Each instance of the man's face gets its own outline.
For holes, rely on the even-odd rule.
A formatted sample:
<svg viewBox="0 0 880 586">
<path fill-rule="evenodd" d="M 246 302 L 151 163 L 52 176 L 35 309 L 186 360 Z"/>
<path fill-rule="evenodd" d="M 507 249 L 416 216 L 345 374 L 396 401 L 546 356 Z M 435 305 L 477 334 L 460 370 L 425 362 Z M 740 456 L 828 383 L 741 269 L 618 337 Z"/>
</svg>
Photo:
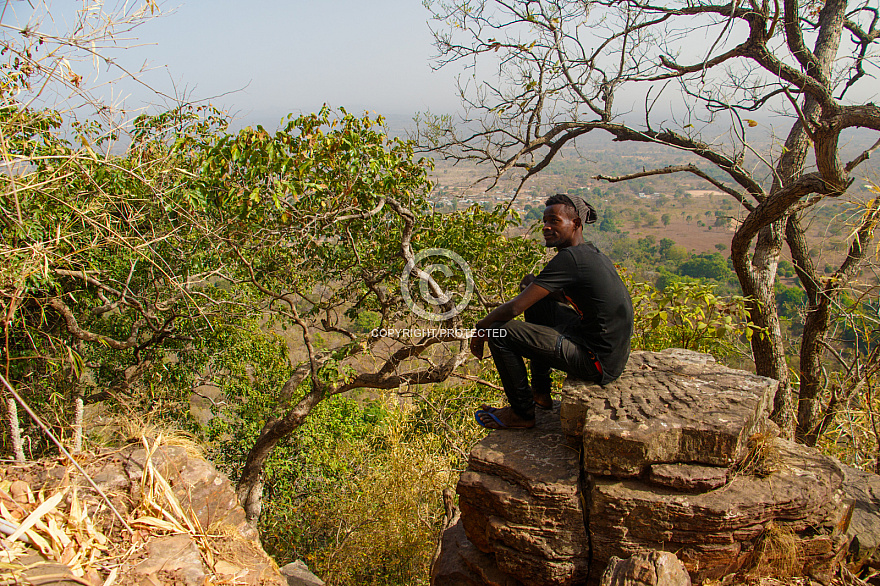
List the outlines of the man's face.
<svg viewBox="0 0 880 586">
<path fill-rule="evenodd" d="M 543 228 L 542 233 L 545 240 L 545 247 L 563 248 L 574 245 L 575 235 L 580 226 L 580 220 L 574 218 L 570 215 L 571 209 L 563 204 L 555 204 L 545 208 L 543 216 Z"/>
</svg>

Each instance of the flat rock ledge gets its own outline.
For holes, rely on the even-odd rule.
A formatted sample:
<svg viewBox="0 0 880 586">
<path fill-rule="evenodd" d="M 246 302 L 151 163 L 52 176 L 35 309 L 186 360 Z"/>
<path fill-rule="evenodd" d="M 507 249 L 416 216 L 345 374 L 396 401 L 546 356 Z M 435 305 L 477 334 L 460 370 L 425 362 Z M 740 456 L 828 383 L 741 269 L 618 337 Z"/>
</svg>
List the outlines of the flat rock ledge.
<svg viewBox="0 0 880 586">
<path fill-rule="evenodd" d="M 561 415 L 563 432 L 584 446 L 584 469 L 589 473 L 624 477 L 641 475 L 647 465 L 661 463 L 684 463 L 728 467 L 744 456 L 748 440 L 762 425 L 777 388 L 777 381 L 720 365 L 709 355 L 681 350 L 669 350 L 661 352 L 633 352 L 626 369 L 618 380 L 604 387 L 570 378 L 563 388 Z"/>
<path fill-rule="evenodd" d="M 467 469 L 460 477 L 458 489 L 461 518 L 445 531 L 431 577 L 434 585 L 498 586 L 598 584 L 610 562 L 652 552 L 672 552 L 682 563 L 694 585 L 748 571 L 772 572 L 779 567 L 826 584 L 846 555 L 851 569 L 876 565 L 880 528 L 880 477 L 848 468 L 810 448 L 777 439 L 767 417 L 776 388 L 775 381 L 720 366 L 709 355 L 673 350 L 634 353 L 622 378 L 604 388 L 570 378 L 564 385 L 562 401 L 553 411 L 539 413 L 535 429 L 494 431 L 472 448 Z"/>
</svg>

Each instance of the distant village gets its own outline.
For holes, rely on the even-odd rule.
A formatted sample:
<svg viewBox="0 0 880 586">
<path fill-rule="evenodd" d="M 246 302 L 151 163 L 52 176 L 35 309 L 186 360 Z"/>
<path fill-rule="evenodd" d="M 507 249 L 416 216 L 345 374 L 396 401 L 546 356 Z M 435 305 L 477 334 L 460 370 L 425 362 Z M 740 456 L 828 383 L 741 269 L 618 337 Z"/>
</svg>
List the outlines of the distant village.
<svg viewBox="0 0 880 586">
<path fill-rule="evenodd" d="M 506 189 L 498 189 L 487 192 L 477 187 L 469 186 L 435 186 L 428 198 L 439 211 L 444 211 L 467 208 L 474 204 L 493 206 L 507 203 L 514 197 L 515 191 Z M 516 197 L 514 207 L 521 211 L 534 207 L 543 207 L 545 201 L 549 195 L 542 189 L 524 187 Z M 700 198 L 722 196 L 722 191 L 692 189 L 683 191 L 692 198 Z M 635 197 L 641 200 L 660 200 L 667 197 L 671 197 L 671 194 L 656 192 L 652 193 L 638 192 Z M 588 190 L 591 186 L 574 186 L 571 188 Z"/>
</svg>

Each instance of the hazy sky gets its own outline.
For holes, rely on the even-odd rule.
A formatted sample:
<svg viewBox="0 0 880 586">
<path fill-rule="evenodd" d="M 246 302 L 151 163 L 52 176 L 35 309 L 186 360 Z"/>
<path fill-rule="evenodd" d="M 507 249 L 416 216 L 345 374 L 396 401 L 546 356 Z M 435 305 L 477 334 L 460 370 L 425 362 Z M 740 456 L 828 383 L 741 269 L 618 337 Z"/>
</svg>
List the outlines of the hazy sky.
<svg viewBox="0 0 880 586">
<path fill-rule="evenodd" d="M 341 106 L 358 115 L 367 109 L 388 116 L 392 127 L 404 124 L 417 112 L 429 109 L 437 114 L 459 111 L 455 79 L 461 68 L 432 71 L 433 41 L 427 22 L 430 15 L 419 0 L 258 0 L 248 3 L 229 0 L 159 0 L 164 14 L 135 29 L 122 44 L 129 46 L 125 51 L 105 51 L 129 70 L 139 70 L 145 62 L 150 69 L 141 79 L 162 93 L 191 101 L 208 100 L 233 114 L 241 125 L 258 123 L 274 128 L 285 114 L 316 111 L 325 102 L 335 108 Z M 171 105 L 137 84 L 122 83 L 103 101 L 119 105 L 122 97 L 127 110 L 142 108 L 147 104 Z M 58 29 L 75 20 L 73 12 L 84 4 L 66 0 L 45 0 Z M 26 20 L 30 2 L 14 2 L 6 5 Z M 126 0 L 104 0 L 105 10 L 125 4 Z M 641 93 L 620 95 L 618 106 L 628 97 L 641 103 Z M 89 65 L 78 63 L 75 69 L 90 78 Z M 491 63 L 480 69 L 483 78 L 493 74 Z M 102 82 L 117 74 L 103 71 L 98 75 Z M 668 109 L 673 109 L 678 102 L 673 95 Z M 139 6 L 144 0 L 127 0 Z"/>
<path fill-rule="evenodd" d="M 154 69 L 142 78 L 160 91 L 185 95 L 190 99 L 211 98 L 213 104 L 223 106 L 249 123 L 277 124 L 284 114 L 318 110 L 324 102 L 334 107 L 343 106 L 353 112 L 374 111 L 385 115 L 410 117 L 417 111 L 449 112 L 457 109 L 454 71 L 433 72 L 429 60 L 434 51 L 427 21 L 429 14 L 419 0 L 260 0 L 248 3 L 228 0 L 173 0 L 161 4 L 167 14 L 134 30 L 139 46 L 127 49 L 119 60 L 135 70 L 146 60 Z M 129 108 L 157 98 L 146 91 L 127 86 Z"/>
</svg>

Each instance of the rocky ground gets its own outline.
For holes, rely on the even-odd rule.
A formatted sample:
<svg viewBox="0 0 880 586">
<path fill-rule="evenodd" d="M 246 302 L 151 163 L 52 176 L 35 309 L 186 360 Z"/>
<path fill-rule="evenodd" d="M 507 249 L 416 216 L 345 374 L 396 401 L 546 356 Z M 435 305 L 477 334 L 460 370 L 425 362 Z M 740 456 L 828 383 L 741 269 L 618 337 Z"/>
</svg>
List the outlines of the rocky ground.
<svg viewBox="0 0 880 586">
<path fill-rule="evenodd" d="M 255 529 L 248 524 L 229 480 L 198 454 L 194 445 L 157 437 L 120 448 L 76 455 L 75 464 L 66 458 L 22 464 L 6 463 L 0 472 L 0 531 L 5 534 L 0 542 L 0 584 L 114 586 L 199 586 L 229 584 L 259 586 L 295 584 L 317 586 L 323 583 L 304 569 L 293 564 L 282 572 L 261 547 Z"/>
</svg>

